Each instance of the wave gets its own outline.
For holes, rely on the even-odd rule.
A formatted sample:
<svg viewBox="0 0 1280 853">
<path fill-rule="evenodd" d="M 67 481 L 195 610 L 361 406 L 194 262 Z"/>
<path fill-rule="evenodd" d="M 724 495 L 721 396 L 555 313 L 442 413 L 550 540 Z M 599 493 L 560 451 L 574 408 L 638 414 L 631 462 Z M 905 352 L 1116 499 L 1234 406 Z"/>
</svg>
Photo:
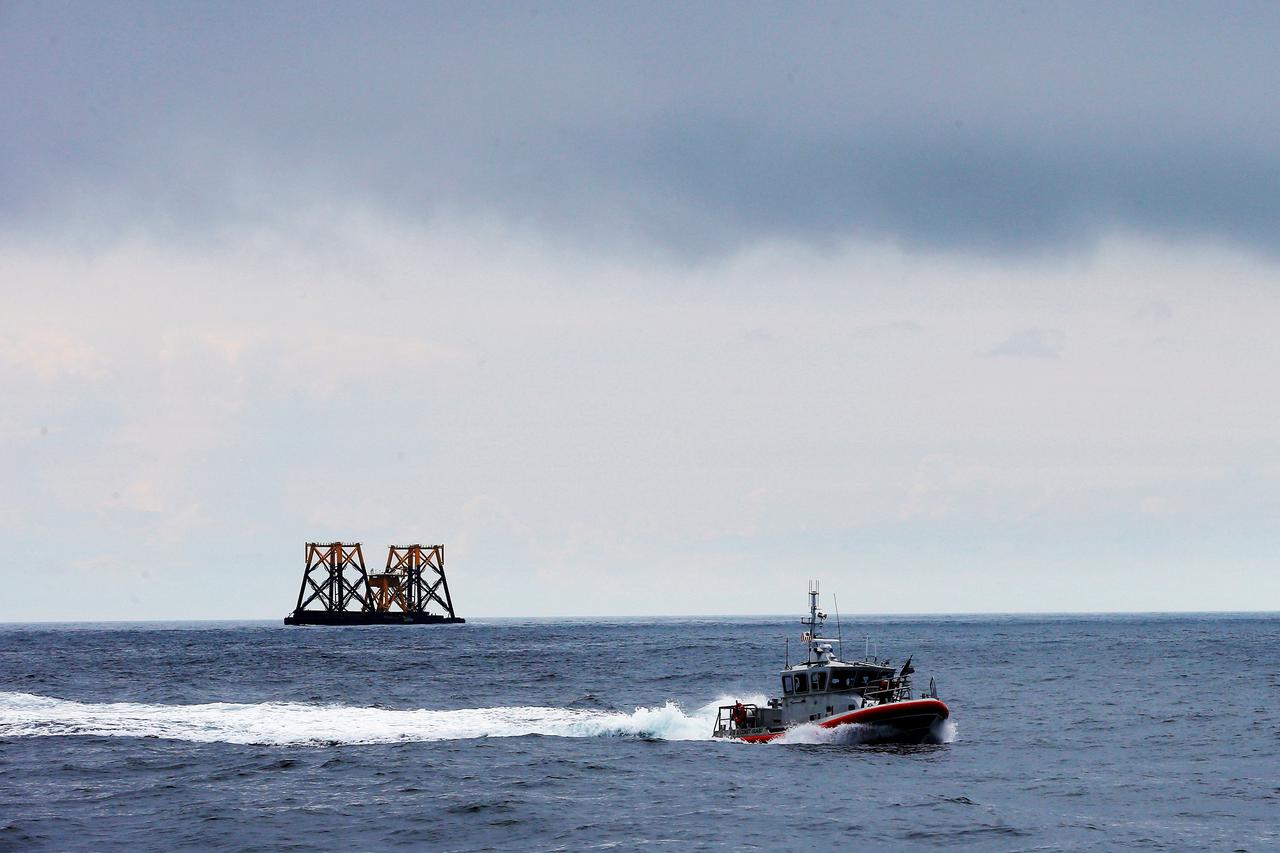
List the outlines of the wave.
<svg viewBox="0 0 1280 853">
<path fill-rule="evenodd" d="M 525 706 L 448 710 L 404 710 L 281 702 L 177 705 L 142 703 L 87 703 L 23 693 L 0 692 L 0 738 L 72 735 L 158 738 L 211 743 L 216 742 L 263 745 L 322 745 L 441 741 L 478 738 L 536 735 L 564 737 L 629 737 L 671 740 L 710 740 L 717 708 L 734 700 L 723 697 L 688 714 L 672 701 L 654 708 L 640 707 L 629 713 L 588 709 Z M 754 696 L 743 701 L 763 701 Z"/>
</svg>

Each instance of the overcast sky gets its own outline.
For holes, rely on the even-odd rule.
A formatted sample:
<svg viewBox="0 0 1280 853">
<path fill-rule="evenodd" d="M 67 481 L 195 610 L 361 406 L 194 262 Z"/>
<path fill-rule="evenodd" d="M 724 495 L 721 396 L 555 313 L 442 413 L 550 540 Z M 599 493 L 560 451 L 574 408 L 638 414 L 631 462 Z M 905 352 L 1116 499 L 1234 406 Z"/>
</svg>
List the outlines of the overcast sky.
<svg viewBox="0 0 1280 853">
<path fill-rule="evenodd" d="M 184 4 L 0 3 L 0 367 L 0 620 L 281 617 L 294 604 L 305 541 L 360 540 L 375 563 L 390 542 L 443 542 L 461 615 L 781 613 L 804 607 L 805 579 L 818 576 L 848 612 L 1280 610 L 1280 6 L 1273 3 L 781 4 Z"/>
</svg>

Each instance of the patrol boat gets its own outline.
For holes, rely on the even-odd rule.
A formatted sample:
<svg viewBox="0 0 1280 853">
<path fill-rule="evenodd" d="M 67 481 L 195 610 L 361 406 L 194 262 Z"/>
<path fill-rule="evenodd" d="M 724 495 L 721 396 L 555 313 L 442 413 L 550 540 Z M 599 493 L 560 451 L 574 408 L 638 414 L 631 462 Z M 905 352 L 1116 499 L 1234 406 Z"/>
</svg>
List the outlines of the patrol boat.
<svg viewBox="0 0 1280 853">
<path fill-rule="evenodd" d="M 863 660 L 843 661 L 834 654 L 832 643 L 841 643 L 841 638 L 823 638 L 827 615 L 818 607 L 818 583 L 809 583 L 809 617 L 800 621 L 807 629 L 802 636 L 806 647 L 806 660 L 792 666 L 788 660 L 781 674 L 782 697 L 769 699 L 765 707 L 738 702 L 720 707 L 712 736 L 755 743 L 766 742 L 781 736 L 790 728 L 810 722 L 826 729 L 854 723 L 863 726 L 858 740 L 863 743 L 923 743 L 940 741 L 942 722 L 950 716 L 949 707 L 938 698 L 934 681 L 931 677 L 928 690 L 913 699 L 911 675 L 915 672 L 910 656 L 900 669 L 871 655 L 869 646 Z"/>
</svg>

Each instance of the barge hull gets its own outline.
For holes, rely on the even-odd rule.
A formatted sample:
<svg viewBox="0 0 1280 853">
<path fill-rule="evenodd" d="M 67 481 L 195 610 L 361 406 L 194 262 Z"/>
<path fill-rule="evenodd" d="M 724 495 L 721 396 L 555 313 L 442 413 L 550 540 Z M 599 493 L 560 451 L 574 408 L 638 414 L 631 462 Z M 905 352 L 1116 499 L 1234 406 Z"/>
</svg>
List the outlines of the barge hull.
<svg viewBox="0 0 1280 853">
<path fill-rule="evenodd" d="M 352 626 L 363 625 L 436 624 L 458 624 L 466 622 L 464 618 L 441 616 L 429 613 L 403 612 L 323 611 L 303 611 L 290 614 L 284 618 L 284 625 Z"/>
</svg>

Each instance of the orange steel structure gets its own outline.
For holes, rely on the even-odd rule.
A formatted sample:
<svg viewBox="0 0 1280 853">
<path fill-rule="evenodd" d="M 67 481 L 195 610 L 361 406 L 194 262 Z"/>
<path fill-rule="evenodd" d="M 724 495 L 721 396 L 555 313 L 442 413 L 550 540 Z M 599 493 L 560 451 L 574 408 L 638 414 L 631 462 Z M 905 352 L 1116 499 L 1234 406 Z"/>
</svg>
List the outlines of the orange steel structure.
<svg viewBox="0 0 1280 853">
<path fill-rule="evenodd" d="M 425 612 L 431 602 L 438 604 L 451 619 L 455 616 L 444 568 L 444 545 L 425 546 L 414 544 L 402 546 L 389 546 L 385 575 L 396 574 L 403 578 L 403 599 L 400 606 L 407 612 Z"/>
<path fill-rule="evenodd" d="M 320 609 L 327 612 L 346 611 L 354 601 L 360 610 L 368 609 L 368 580 L 360 543 L 347 544 L 333 542 L 328 544 L 306 543 L 306 565 L 296 610 L 304 612 L 312 602 L 318 602 Z"/>
<path fill-rule="evenodd" d="M 390 612 L 393 606 L 401 612 L 407 612 L 408 608 L 405 599 L 404 576 L 397 573 L 388 572 L 369 575 L 369 585 L 372 597 L 373 609 L 379 612 Z"/>
</svg>

